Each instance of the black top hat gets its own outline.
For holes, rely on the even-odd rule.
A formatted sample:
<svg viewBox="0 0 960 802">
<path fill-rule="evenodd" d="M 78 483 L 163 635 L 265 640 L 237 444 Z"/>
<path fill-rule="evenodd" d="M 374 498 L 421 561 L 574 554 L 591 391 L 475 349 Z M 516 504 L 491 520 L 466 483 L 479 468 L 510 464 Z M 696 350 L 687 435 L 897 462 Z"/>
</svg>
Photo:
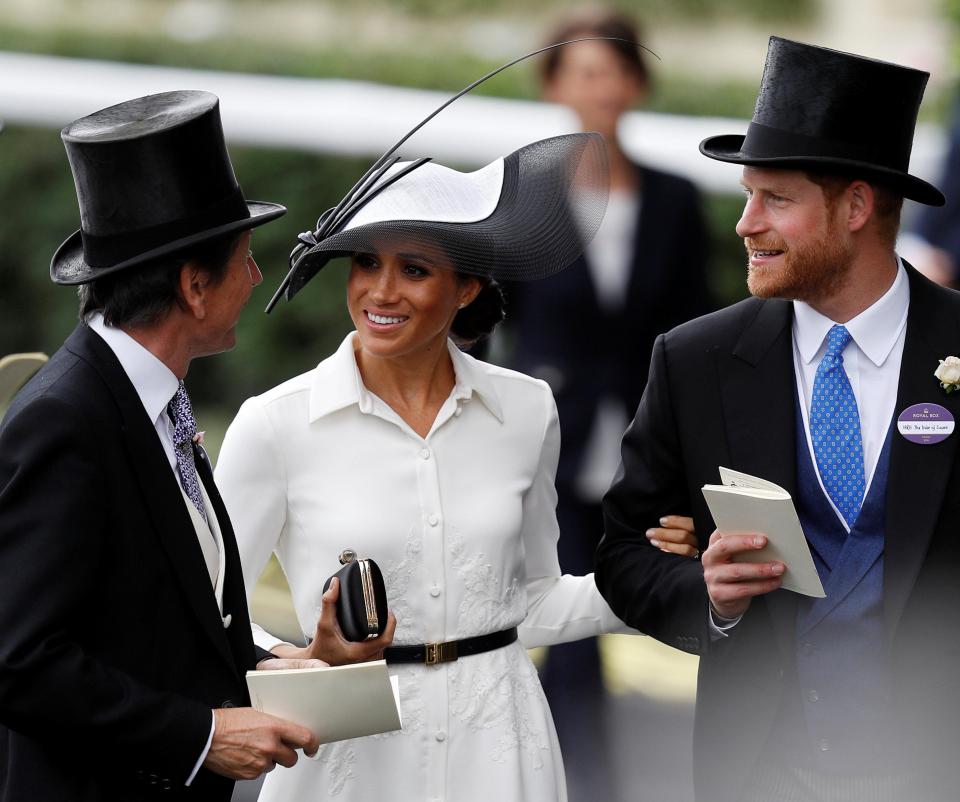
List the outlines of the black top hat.
<svg viewBox="0 0 960 802">
<path fill-rule="evenodd" d="M 245 200 L 234 173 L 224 141 L 217 97 L 209 92 L 187 90 L 152 95 L 117 104 L 69 124 L 61 133 L 74 177 L 82 226 L 59 247 L 50 264 L 51 279 L 58 284 L 80 284 L 185 248 L 221 235 L 253 228 L 285 214 L 286 209 L 280 205 Z"/>
<path fill-rule="evenodd" d="M 707 138 L 700 145 L 700 151 L 710 158 L 739 164 L 774 167 L 821 168 L 874 180 L 924 204 L 939 206 L 946 202 L 941 192 L 929 183 L 907 173 L 918 110 L 929 74 L 915 69 L 771 36 L 755 111 L 746 135 L 724 135 Z"/>
</svg>

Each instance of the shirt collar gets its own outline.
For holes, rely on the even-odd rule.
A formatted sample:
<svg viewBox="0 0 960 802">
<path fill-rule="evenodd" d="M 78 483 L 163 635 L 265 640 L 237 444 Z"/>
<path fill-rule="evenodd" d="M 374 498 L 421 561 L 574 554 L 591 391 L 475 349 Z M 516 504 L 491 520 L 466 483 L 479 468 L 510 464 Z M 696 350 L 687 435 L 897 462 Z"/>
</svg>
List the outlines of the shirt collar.
<svg viewBox="0 0 960 802">
<path fill-rule="evenodd" d="M 328 414 L 353 405 L 359 406 L 361 412 L 368 413 L 373 408 L 369 391 L 363 385 L 355 355 L 357 333 L 352 331 L 343 341 L 335 353 L 325 360 L 316 368 L 312 382 L 309 407 L 309 419 L 311 423 Z M 458 399 L 470 398 L 474 393 L 499 421 L 503 421 L 502 410 L 494 386 L 478 361 L 460 351 L 449 339 L 448 348 L 453 363 L 456 379 L 453 396 Z"/>
<path fill-rule="evenodd" d="M 868 308 L 844 324 L 856 344 L 872 363 L 879 367 L 885 362 L 897 341 L 906 323 L 909 300 L 909 283 L 901 260 L 897 256 L 897 272 L 894 282 L 884 295 Z M 815 310 L 804 302 L 794 301 L 794 338 L 803 362 L 809 364 L 819 352 L 828 333 L 835 322 Z"/>
<path fill-rule="evenodd" d="M 362 384 L 354 353 L 356 332 L 351 332 L 343 341 L 336 352 L 319 364 L 315 370 L 311 385 L 309 409 L 309 419 L 311 423 L 324 416 L 354 404 L 361 405 L 361 400 L 366 398 L 366 391 Z"/>
<path fill-rule="evenodd" d="M 108 325 L 99 311 L 89 315 L 86 321 L 88 327 L 102 338 L 117 358 L 139 397 L 150 420 L 155 423 L 163 413 L 179 386 L 179 381 L 170 369 L 152 353 L 121 329 Z"/>
<path fill-rule="evenodd" d="M 475 394 L 501 424 L 503 420 L 503 412 L 494 385 L 484 367 L 483 363 L 463 352 L 449 339 L 448 348 L 452 359 L 456 377 L 456 382 L 454 390 L 454 397 L 458 399 L 466 399 Z"/>
</svg>

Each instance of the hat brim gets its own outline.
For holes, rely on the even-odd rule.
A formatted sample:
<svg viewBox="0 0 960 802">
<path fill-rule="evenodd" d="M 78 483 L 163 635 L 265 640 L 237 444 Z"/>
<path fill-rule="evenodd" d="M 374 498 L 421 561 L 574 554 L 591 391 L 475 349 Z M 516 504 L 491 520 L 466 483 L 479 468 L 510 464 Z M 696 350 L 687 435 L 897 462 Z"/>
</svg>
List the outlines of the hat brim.
<svg viewBox="0 0 960 802">
<path fill-rule="evenodd" d="M 50 266 L 50 275 L 53 282 L 62 285 L 79 285 L 181 250 L 222 235 L 252 229 L 282 216 L 287 210 L 284 206 L 268 202 L 246 201 L 249 216 L 186 236 L 149 250 L 108 267 L 94 267 L 86 264 L 80 230 L 76 231 L 62 243 L 53 256 Z"/>
<path fill-rule="evenodd" d="M 448 222 L 415 218 L 381 220 L 335 232 L 302 253 L 281 289 L 288 301 L 332 258 L 358 252 L 375 251 L 383 241 L 423 240 L 438 245 L 458 272 L 507 281 L 528 281 L 550 276 L 573 262 L 593 237 L 602 220 L 607 200 L 606 149 L 599 134 L 587 133 L 554 137 L 527 145 L 504 158 L 502 182 L 496 205 L 486 217 L 470 222 Z"/>
<path fill-rule="evenodd" d="M 905 197 L 930 206 L 942 206 L 946 203 L 944 194 L 931 184 L 910 174 L 861 161 L 834 157 L 799 156 L 787 154 L 761 157 L 742 152 L 745 135 L 718 135 L 703 140 L 699 146 L 700 153 L 712 159 L 735 164 L 791 169 L 814 169 L 835 168 L 838 174 L 853 174 L 871 178 L 902 193 Z"/>
</svg>

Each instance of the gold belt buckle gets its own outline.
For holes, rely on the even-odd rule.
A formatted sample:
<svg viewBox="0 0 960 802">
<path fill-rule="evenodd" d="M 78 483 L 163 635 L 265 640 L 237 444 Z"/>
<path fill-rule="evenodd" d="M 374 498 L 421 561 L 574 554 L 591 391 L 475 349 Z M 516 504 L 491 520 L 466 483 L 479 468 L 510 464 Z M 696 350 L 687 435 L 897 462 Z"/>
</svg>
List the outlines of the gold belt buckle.
<svg viewBox="0 0 960 802">
<path fill-rule="evenodd" d="M 458 660 L 457 647 L 457 643 L 454 641 L 450 642 L 426 643 L 426 650 L 425 665 L 430 666 L 447 662 L 452 662 Z"/>
</svg>

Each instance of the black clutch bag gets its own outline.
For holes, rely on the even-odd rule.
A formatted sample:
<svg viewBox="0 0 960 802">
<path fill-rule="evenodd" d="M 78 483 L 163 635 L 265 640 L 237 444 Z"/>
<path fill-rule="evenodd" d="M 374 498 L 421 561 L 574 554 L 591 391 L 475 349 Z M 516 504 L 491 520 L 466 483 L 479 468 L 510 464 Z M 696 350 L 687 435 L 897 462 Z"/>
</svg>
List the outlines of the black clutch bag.
<svg viewBox="0 0 960 802">
<path fill-rule="evenodd" d="M 334 577 L 338 578 L 340 588 L 336 611 L 338 623 L 346 640 L 357 642 L 375 638 L 383 632 L 386 626 L 388 612 L 385 586 L 381 571 L 373 559 L 359 559 L 353 550 L 348 549 L 340 554 L 340 562 L 344 566 L 326 581 L 323 588 L 325 593 Z"/>
</svg>

